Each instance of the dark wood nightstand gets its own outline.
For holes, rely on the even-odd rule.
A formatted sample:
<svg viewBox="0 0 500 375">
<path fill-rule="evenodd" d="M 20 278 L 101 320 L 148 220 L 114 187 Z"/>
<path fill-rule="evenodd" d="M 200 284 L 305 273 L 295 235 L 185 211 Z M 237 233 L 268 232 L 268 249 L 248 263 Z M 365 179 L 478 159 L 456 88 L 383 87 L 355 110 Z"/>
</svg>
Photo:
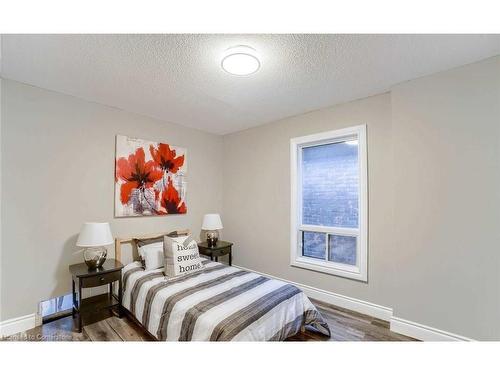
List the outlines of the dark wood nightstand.
<svg viewBox="0 0 500 375">
<path fill-rule="evenodd" d="M 232 249 L 233 243 L 219 240 L 215 247 L 209 247 L 207 242 L 198 243 L 199 253 L 206 256 L 210 256 L 210 259 L 217 261 L 219 256 L 229 255 L 229 265 L 232 266 Z"/>
<path fill-rule="evenodd" d="M 122 278 L 121 276 L 123 264 L 114 259 L 107 259 L 101 267 L 90 271 L 85 263 L 74 264 L 69 266 L 69 270 L 72 276 L 73 307 L 72 312 L 73 318 L 78 313 L 78 332 L 82 332 L 82 314 L 94 312 L 103 309 L 109 309 L 114 307 L 118 307 L 118 316 L 121 317 L 122 289 Z M 82 300 L 82 289 L 101 286 L 109 284 L 109 292 L 101 296 L 97 299 L 94 297 Z M 113 283 L 118 281 L 118 295 L 114 295 L 113 290 Z M 76 284 L 78 284 L 78 298 L 76 291 Z"/>
</svg>

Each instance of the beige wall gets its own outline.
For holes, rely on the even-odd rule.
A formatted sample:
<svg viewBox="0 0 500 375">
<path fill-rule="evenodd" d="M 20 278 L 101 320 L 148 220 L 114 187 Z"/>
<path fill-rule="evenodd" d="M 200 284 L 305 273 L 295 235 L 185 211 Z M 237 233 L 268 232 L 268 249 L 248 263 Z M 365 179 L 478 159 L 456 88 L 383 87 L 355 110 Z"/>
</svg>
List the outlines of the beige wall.
<svg viewBox="0 0 500 375">
<path fill-rule="evenodd" d="M 235 264 L 308 285 L 387 306 L 391 302 L 386 291 L 389 281 L 387 271 L 391 266 L 391 260 L 387 253 L 392 246 L 392 200 L 393 194 L 390 95 L 384 94 L 290 118 L 268 125 L 225 136 L 224 141 L 225 160 L 224 165 L 224 237 L 236 243 L 234 258 Z M 367 123 L 367 138 L 369 161 L 369 250 L 368 283 L 343 278 L 290 266 L 290 166 L 289 153 L 290 138 Z"/>
<path fill-rule="evenodd" d="M 2 164 L 2 131 L 3 127 L 2 122 L 2 90 L 3 80 L 0 76 L 0 212 L 1 214 L 2 206 Z M 2 222 L 2 216 L 0 213 L 0 323 L 2 320 L 1 306 L 2 298 L 2 289 L 3 291 L 2 282 L 3 278 L 2 275 L 3 271 L 2 262 L 2 243 L 3 239 L 2 234 L 3 227 Z M 1 53 L 1 35 L 0 37 L 0 55 Z M 0 64 L 1 62 L 1 55 L 0 57 Z"/>
<path fill-rule="evenodd" d="M 447 331 L 478 339 L 500 339 L 500 260 L 498 224 L 500 220 L 500 67 L 499 57 L 399 85 L 391 93 L 372 97 L 287 119 L 224 137 L 224 237 L 236 243 L 234 258 L 236 264 L 300 283 L 393 308 L 395 316 Z M 369 281 L 365 283 L 289 266 L 290 232 L 290 189 L 289 138 L 356 125 L 366 122 L 368 131 L 369 214 Z"/>
<path fill-rule="evenodd" d="M 75 254 L 76 237 L 84 221 L 110 221 L 114 236 L 125 236 L 141 233 L 150 233 L 179 228 L 191 228 L 195 234 L 199 234 L 203 213 L 220 211 L 222 207 L 222 137 L 163 122 L 8 80 L 2 80 L 2 136 L 1 143 L 2 155 L 1 212 L 3 236 L 2 240 L 0 321 L 35 312 L 40 300 L 70 292 L 71 286 L 67 265 L 81 261 L 81 254 Z M 114 219 L 114 154 L 116 133 L 163 141 L 188 148 L 188 214 L 167 217 Z"/>
<path fill-rule="evenodd" d="M 392 90 L 395 174 L 395 246 L 392 258 L 395 266 L 390 292 L 396 314 L 403 318 L 478 339 L 500 339 L 500 94 L 500 57 L 488 60 L 399 85 Z"/>
</svg>

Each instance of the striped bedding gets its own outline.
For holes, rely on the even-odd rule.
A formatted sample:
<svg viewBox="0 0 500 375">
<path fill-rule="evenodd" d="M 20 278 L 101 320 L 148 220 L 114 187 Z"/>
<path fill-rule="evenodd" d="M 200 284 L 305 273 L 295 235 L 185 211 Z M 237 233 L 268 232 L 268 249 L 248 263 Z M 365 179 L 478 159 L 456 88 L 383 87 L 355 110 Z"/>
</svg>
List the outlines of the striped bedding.
<svg viewBox="0 0 500 375">
<path fill-rule="evenodd" d="M 329 329 L 320 314 L 301 290 L 290 284 L 208 260 L 204 260 L 204 269 L 172 279 L 166 279 L 162 269 L 145 271 L 140 262 L 133 262 L 123 268 L 123 304 L 148 331 L 160 341 L 272 341 L 283 340 L 299 332 L 302 324 L 311 325 L 325 335 L 330 335 Z"/>
</svg>

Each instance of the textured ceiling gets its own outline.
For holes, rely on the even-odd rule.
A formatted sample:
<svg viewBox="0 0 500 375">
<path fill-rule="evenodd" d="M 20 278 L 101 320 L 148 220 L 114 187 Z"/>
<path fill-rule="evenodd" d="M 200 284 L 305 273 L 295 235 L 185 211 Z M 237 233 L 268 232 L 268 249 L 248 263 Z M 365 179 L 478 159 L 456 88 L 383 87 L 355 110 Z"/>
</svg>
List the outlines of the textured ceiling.
<svg viewBox="0 0 500 375">
<path fill-rule="evenodd" d="M 175 123 L 219 134 L 226 134 L 304 112 L 387 91 L 394 84 L 500 54 L 500 35 L 260 35 L 2 35 L 2 76 L 8 78 Z M 248 44 L 259 52 L 262 66 L 258 73 L 247 77 L 238 77 L 227 74 L 220 67 L 220 57 L 226 48 L 240 44 Z"/>
</svg>

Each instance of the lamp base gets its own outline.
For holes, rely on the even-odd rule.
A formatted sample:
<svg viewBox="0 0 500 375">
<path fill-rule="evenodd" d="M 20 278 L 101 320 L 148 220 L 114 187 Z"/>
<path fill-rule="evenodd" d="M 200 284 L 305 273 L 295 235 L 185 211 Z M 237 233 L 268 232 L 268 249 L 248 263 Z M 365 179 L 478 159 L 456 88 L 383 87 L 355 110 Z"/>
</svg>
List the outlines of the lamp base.
<svg viewBox="0 0 500 375">
<path fill-rule="evenodd" d="M 219 235 L 217 230 L 210 230 L 206 232 L 207 239 L 207 243 L 209 247 L 216 247 L 216 246 L 218 239 L 218 235 Z"/>
<path fill-rule="evenodd" d="M 100 268 L 106 259 L 107 255 L 107 249 L 104 247 L 90 247 L 84 249 L 83 256 L 84 260 L 90 270 Z"/>
</svg>

